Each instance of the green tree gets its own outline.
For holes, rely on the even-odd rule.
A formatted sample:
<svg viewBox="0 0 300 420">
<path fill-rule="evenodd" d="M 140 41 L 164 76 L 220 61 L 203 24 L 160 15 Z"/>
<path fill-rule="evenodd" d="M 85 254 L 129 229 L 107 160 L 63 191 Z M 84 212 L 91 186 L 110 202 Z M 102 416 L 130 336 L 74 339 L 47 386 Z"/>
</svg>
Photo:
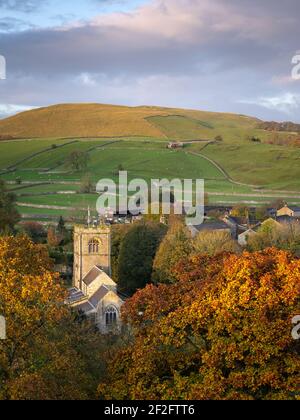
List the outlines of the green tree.
<svg viewBox="0 0 300 420">
<path fill-rule="evenodd" d="M 273 207 L 274 206 L 262 205 L 264 206 L 257 207 L 255 213 L 257 222 L 258 221 L 263 221 L 269 218 L 270 216 L 268 209 Z"/>
<path fill-rule="evenodd" d="M 71 168 L 74 171 L 79 172 L 84 170 L 87 168 L 89 160 L 89 155 L 87 152 L 77 151 L 73 151 L 67 156 L 66 161 L 66 166 Z"/>
<path fill-rule="evenodd" d="M 64 218 L 61 216 L 60 216 L 57 227 L 57 231 L 61 234 L 65 234 L 66 230 Z"/>
<path fill-rule="evenodd" d="M 84 194 L 86 194 L 93 193 L 95 190 L 95 186 L 92 180 L 92 178 L 90 174 L 86 174 L 82 179 L 81 181 L 80 192 Z"/>
<path fill-rule="evenodd" d="M 14 226 L 19 222 L 20 216 L 16 208 L 16 197 L 14 194 L 7 191 L 4 181 L 0 180 L 0 232 L 14 231 Z"/>
<path fill-rule="evenodd" d="M 125 224 L 117 224 L 112 226 L 111 245 L 111 260 L 112 276 L 113 280 L 117 283 L 119 283 L 119 260 L 120 250 L 125 237 L 131 228 L 131 225 Z"/>
<path fill-rule="evenodd" d="M 142 288 L 151 281 L 153 261 L 158 247 L 162 239 L 166 232 L 166 226 L 151 222 L 141 222 L 133 225 L 122 242 L 120 250 L 118 269 L 119 286 L 120 290 L 130 293 L 134 293 L 138 289 Z"/>
<path fill-rule="evenodd" d="M 181 221 L 175 221 L 170 227 L 166 235 L 160 245 L 156 254 L 153 266 L 152 279 L 154 283 L 172 283 L 176 281 L 176 277 L 173 271 L 174 267 L 180 260 L 188 257 L 192 251 L 192 241 L 190 233 L 185 224 Z"/>
<path fill-rule="evenodd" d="M 38 242 L 46 236 L 46 232 L 43 225 L 40 223 L 32 221 L 29 221 L 22 223 L 22 229 L 34 242 Z"/>
</svg>

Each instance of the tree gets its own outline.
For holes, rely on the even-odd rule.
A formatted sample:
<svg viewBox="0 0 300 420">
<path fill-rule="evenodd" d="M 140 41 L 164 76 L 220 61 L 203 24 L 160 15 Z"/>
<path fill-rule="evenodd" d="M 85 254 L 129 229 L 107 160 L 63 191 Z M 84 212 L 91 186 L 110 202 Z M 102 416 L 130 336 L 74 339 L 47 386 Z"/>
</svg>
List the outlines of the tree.
<svg viewBox="0 0 300 420">
<path fill-rule="evenodd" d="M 58 222 L 57 231 L 61 234 L 65 234 L 66 230 L 64 218 L 61 215 Z"/>
<path fill-rule="evenodd" d="M 215 137 L 215 141 L 218 142 L 223 142 L 223 137 L 220 135 L 218 135 Z"/>
<path fill-rule="evenodd" d="M 81 181 L 80 192 L 86 194 L 87 194 L 91 193 L 95 191 L 95 186 L 93 182 L 90 174 L 86 174 L 82 179 Z"/>
<path fill-rule="evenodd" d="M 269 207 L 278 210 L 282 208 L 287 204 L 286 200 L 282 199 L 278 199 L 274 201 L 272 202 L 271 202 Z"/>
<path fill-rule="evenodd" d="M 34 241 L 37 241 L 44 237 L 45 237 L 46 233 L 43 225 L 40 223 L 32 221 L 30 221 L 22 223 L 22 228 L 25 233 Z"/>
<path fill-rule="evenodd" d="M 73 237 L 72 235 L 72 231 L 67 229 L 64 218 L 61 215 L 60 217 L 57 226 L 56 231 L 56 235 L 58 240 L 60 240 L 60 244 L 65 245 L 70 244 L 68 243 L 72 242 Z"/>
<path fill-rule="evenodd" d="M 272 208 L 272 206 L 262 205 L 264 206 L 257 207 L 255 211 L 256 220 L 259 221 L 263 221 L 269 218 L 270 217 L 269 208 Z"/>
<path fill-rule="evenodd" d="M 119 224 L 117 224 L 112 226 L 111 245 L 111 259 L 112 277 L 116 283 L 119 283 L 119 260 L 120 250 L 122 246 L 124 239 L 131 228 L 131 225 L 125 224 L 117 225 Z"/>
<path fill-rule="evenodd" d="M 10 231 L 10 232 L 14 230 L 14 226 L 19 222 L 20 216 L 16 208 L 16 196 L 13 194 L 7 191 L 5 184 L 1 179 L 0 182 L 0 232 L 5 232 Z"/>
<path fill-rule="evenodd" d="M 194 252 L 197 254 L 206 254 L 210 256 L 215 255 L 219 253 L 225 252 L 240 253 L 240 248 L 236 241 L 233 240 L 229 232 L 219 231 L 208 231 L 206 232 L 201 232 L 194 238 L 193 243 Z"/>
<path fill-rule="evenodd" d="M 173 271 L 174 266 L 182 259 L 186 258 L 192 253 L 192 241 L 190 233 L 188 229 L 183 222 L 177 221 L 171 225 L 166 235 L 162 241 L 159 247 L 154 260 L 152 277 L 153 283 L 172 283 L 176 281 L 176 277 Z"/>
<path fill-rule="evenodd" d="M 299 399 L 300 346 L 291 336 L 291 319 L 300 312 L 300 261 L 293 258 L 291 254 L 273 249 L 251 254 L 246 252 L 241 256 L 227 254 L 211 257 L 195 256 L 180 264 L 176 269 L 180 281 L 172 285 L 149 285 L 126 302 L 123 313 L 123 320 L 129 323 L 133 331 L 133 341 L 115 353 L 109 361 L 107 379 L 99 387 L 99 396 L 109 399 L 194 400 L 250 400 Z"/>
<path fill-rule="evenodd" d="M 250 136 L 250 141 L 256 143 L 261 143 L 261 139 L 257 137 L 253 136 L 251 138 Z"/>
<path fill-rule="evenodd" d="M 67 156 L 66 161 L 66 166 L 71 168 L 74 171 L 78 172 L 82 171 L 86 169 L 89 161 L 89 155 L 87 152 L 77 151 L 73 151 Z"/>
<path fill-rule="evenodd" d="M 64 303 L 66 298 L 66 291 L 60 284 L 58 276 L 52 270 L 52 264 L 49 258 L 45 247 L 41 245 L 36 245 L 26 236 L 0 237 L 0 314 L 5 316 L 7 324 L 7 340 L 0 340 L 0 399 L 86 399 L 95 397 L 96 385 L 101 379 L 103 361 L 101 338 L 87 322 L 78 322 L 68 306 Z"/>
<path fill-rule="evenodd" d="M 231 212 L 231 215 L 234 217 L 244 217 L 244 218 L 248 217 L 249 212 L 249 208 L 245 205 L 243 204 L 239 204 L 235 206 L 234 206 Z"/>
<path fill-rule="evenodd" d="M 263 225 L 259 228 L 256 235 L 249 237 L 248 242 L 248 249 L 251 251 L 255 251 L 262 250 L 268 247 L 275 247 L 279 249 L 283 249 L 298 254 L 300 250 L 300 227 L 299 223 L 289 223 L 282 225 L 271 219 L 266 221 L 265 221 Z"/>
<path fill-rule="evenodd" d="M 49 247 L 54 248 L 58 247 L 62 242 L 63 240 L 63 236 L 61 233 L 57 232 L 54 226 L 50 226 L 48 229 L 47 236 L 47 242 Z"/>
<path fill-rule="evenodd" d="M 119 286 L 120 290 L 130 293 L 134 293 L 137 289 L 142 288 L 151 281 L 153 261 L 158 247 L 162 239 L 166 232 L 166 226 L 151 222 L 141 222 L 133 225 L 122 242 L 120 249 L 118 271 Z"/>
</svg>

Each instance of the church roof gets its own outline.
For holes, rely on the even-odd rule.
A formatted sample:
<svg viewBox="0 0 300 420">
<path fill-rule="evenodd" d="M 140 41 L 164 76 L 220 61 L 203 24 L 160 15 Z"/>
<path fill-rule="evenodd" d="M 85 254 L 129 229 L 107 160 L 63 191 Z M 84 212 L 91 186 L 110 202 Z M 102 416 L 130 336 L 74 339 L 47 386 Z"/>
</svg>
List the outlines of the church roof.
<svg viewBox="0 0 300 420">
<path fill-rule="evenodd" d="M 76 306 L 76 310 L 81 311 L 85 313 L 91 312 L 91 311 L 95 310 L 94 306 L 88 301 L 84 301 L 80 303 L 79 302 Z"/>
<path fill-rule="evenodd" d="M 84 293 L 80 290 L 76 288 L 73 288 L 69 290 L 68 302 L 71 304 L 81 300 L 85 298 L 85 297 Z"/>
<path fill-rule="evenodd" d="M 109 291 L 109 289 L 103 285 L 90 297 L 89 301 L 95 308 L 99 305 L 98 304 L 105 296 Z"/>
<path fill-rule="evenodd" d="M 97 278 L 98 277 L 103 273 L 103 271 L 100 267 L 96 266 L 94 266 L 88 273 L 84 278 L 83 281 L 87 286 L 91 285 Z"/>
</svg>

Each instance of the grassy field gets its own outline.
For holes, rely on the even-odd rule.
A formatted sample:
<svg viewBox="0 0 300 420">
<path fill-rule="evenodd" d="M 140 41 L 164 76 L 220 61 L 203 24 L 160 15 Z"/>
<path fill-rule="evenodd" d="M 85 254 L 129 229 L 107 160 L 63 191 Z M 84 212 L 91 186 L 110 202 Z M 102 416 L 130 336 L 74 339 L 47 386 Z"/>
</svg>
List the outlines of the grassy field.
<svg viewBox="0 0 300 420">
<path fill-rule="evenodd" d="M 167 149 L 165 141 L 156 141 L 130 139 L 114 141 L 106 139 L 85 139 L 59 148 L 48 150 L 49 140 L 36 140 L 11 142 L 10 146 L 15 145 L 19 151 L 24 144 L 27 160 L 19 163 L 21 154 L 16 152 L 15 161 L 11 158 L 10 163 L 16 165 L 16 169 L 1 176 L 9 182 L 8 186 L 17 195 L 17 199 L 19 211 L 25 219 L 35 218 L 43 220 L 57 218 L 61 215 L 67 218 L 74 217 L 75 213 L 81 212 L 89 206 L 92 210 L 96 208 L 97 194 L 80 194 L 81 179 L 89 172 L 95 184 L 101 178 L 114 178 L 117 182 L 117 170 L 120 165 L 129 173 L 129 180 L 135 178 L 142 178 L 148 181 L 155 178 L 164 178 L 171 179 L 175 178 L 186 179 L 204 178 L 206 190 L 209 194 L 209 202 L 213 204 L 228 205 L 236 203 L 245 203 L 249 205 L 260 205 L 271 202 L 276 197 L 280 198 L 282 194 L 262 192 L 258 189 L 252 188 L 246 185 L 238 185 L 230 182 L 216 166 L 201 156 L 190 154 L 196 152 L 209 157 L 225 168 L 233 179 L 254 182 L 259 180 L 244 173 L 238 174 L 244 170 L 238 169 L 238 165 L 246 165 L 251 156 L 252 161 L 248 165 L 250 169 L 253 161 L 253 171 L 257 171 L 261 168 L 270 169 L 260 154 L 257 158 L 254 148 L 264 148 L 265 153 L 274 150 L 281 154 L 282 148 L 263 145 L 249 145 L 243 148 L 236 145 L 209 145 L 204 148 L 198 144 L 185 145 L 184 149 L 173 151 Z M 88 151 L 90 157 L 87 171 L 81 172 L 73 172 L 65 166 L 66 157 L 74 150 Z M 231 153 L 241 149 L 248 159 L 238 162 Z M 7 143 L 0 143 L 0 152 L 2 157 L 13 149 L 7 148 Z M 300 192 L 298 197 L 291 193 L 290 203 L 300 203 Z M 31 158 L 29 154 L 31 149 L 33 154 L 40 150 L 42 153 Z M 237 167 L 237 171 L 228 171 L 228 164 Z M 17 186 L 16 179 L 21 179 L 22 184 Z M 272 181 L 276 185 L 274 178 L 279 174 L 274 174 Z M 295 158 L 295 153 L 286 149 Z M 276 164 L 282 160 L 274 158 Z M 29 144 L 36 147 L 28 148 Z"/>
<path fill-rule="evenodd" d="M 57 194 L 53 195 L 44 195 L 36 196 L 22 197 L 18 198 L 18 201 L 27 204 L 37 205 L 54 206 L 74 208 L 80 208 L 95 207 L 98 196 L 97 194 Z"/>
<path fill-rule="evenodd" d="M 97 196 L 80 194 L 80 186 L 83 178 L 88 172 L 95 184 L 100 178 L 111 178 L 117 181 L 118 167 L 128 171 L 129 179 L 142 178 L 148 181 L 159 178 L 205 179 L 206 190 L 210 195 L 210 202 L 219 204 L 245 202 L 259 205 L 284 196 L 289 203 L 298 203 L 300 198 L 300 149 L 287 146 L 274 146 L 267 143 L 272 133 L 257 129 L 259 120 L 241 115 L 152 107 L 139 107 L 135 108 L 90 104 L 62 105 L 31 111 L 0 121 L 0 134 L 19 136 L 26 139 L 0 142 L 0 177 L 9 182 L 8 187 L 16 193 L 22 214 L 41 214 L 53 217 L 69 212 L 55 207 L 76 208 L 94 207 Z M 90 157 L 86 171 L 74 172 L 66 164 L 67 157 L 74 151 L 87 152 Z M 187 141 L 183 149 L 173 151 L 166 148 L 169 140 Z M 260 137 L 261 143 L 248 141 L 250 136 Z M 213 141 L 218 134 L 223 136 L 223 142 Z M 294 134 L 280 133 L 281 139 Z M 196 144 L 187 142 L 197 140 Z"/>
<path fill-rule="evenodd" d="M 293 190 L 300 190 L 300 148 L 296 148 L 263 144 L 216 144 L 208 145 L 203 153 L 220 164 L 229 174 L 234 180 L 257 185 L 265 186 L 272 189 Z"/>
<path fill-rule="evenodd" d="M 38 141 L 28 139 L 30 140 L 14 141 L 1 141 L 0 166 L 0 170 L 5 169 L 17 163 L 18 162 L 44 150 L 51 148 L 53 143 L 54 145 L 53 139 L 41 139 Z M 54 144 L 60 145 L 66 144 L 70 140 L 56 139 Z"/>
</svg>

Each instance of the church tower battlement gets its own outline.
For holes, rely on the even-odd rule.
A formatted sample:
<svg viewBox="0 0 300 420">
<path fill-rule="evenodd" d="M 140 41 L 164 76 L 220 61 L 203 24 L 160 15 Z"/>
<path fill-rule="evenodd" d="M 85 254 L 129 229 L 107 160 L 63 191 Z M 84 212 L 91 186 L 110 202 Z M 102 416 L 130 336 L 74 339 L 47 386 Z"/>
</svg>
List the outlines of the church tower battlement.
<svg viewBox="0 0 300 420">
<path fill-rule="evenodd" d="M 111 276 L 111 231 L 110 227 L 101 224 L 96 226 L 90 226 L 89 224 L 86 226 L 74 226 L 74 253 L 73 286 L 81 290 L 82 290 L 82 282 L 84 278 L 95 265 L 100 268 L 109 276 Z"/>
</svg>

